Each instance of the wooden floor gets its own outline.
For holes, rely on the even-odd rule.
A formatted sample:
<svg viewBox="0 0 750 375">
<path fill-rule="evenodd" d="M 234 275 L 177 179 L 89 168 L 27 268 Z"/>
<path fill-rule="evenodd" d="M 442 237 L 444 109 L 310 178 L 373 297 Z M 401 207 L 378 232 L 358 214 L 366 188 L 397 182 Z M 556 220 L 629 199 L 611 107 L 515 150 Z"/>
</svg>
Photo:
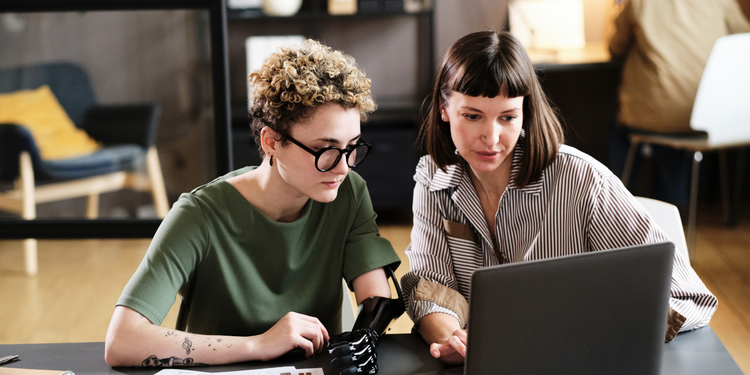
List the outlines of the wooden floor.
<svg viewBox="0 0 750 375">
<path fill-rule="evenodd" d="M 103 341 L 115 303 L 122 289 L 139 263 L 148 245 L 148 240 L 73 240 L 55 241 L 39 241 L 39 275 L 29 278 L 24 272 L 21 241 L 0 241 L 0 344 Z M 743 371 L 750 374 L 750 213 L 746 213 L 737 227 L 729 229 L 722 226 L 720 213 L 716 207 L 710 205 L 701 207 L 697 238 L 696 258 L 693 266 L 709 288 L 719 299 L 719 307 L 711 322 L 713 328 Z M 385 217 L 380 221 L 381 235 L 391 241 L 404 260 L 397 273 L 399 277 L 408 269 L 408 261 L 402 254 L 409 241 L 410 222 L 402 217 Z M 411 325 L 409 318 L 404 315 L 390 327 L 393 332 L 409 332 Z M 172 326 L 177 317 L 174 307 L 163 324 Z"/>
</svg>

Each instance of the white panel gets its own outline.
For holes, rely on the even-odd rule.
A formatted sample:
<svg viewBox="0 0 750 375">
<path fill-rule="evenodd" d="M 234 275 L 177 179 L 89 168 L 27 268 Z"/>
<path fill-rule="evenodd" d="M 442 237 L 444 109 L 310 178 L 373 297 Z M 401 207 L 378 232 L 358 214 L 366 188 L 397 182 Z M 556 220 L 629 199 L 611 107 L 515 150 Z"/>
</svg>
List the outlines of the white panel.
<svg viewBox="0 0 750 375">
<path fill-rule="evenodd" d="M 713 48 L 701 78 L 691 117 L 691 128 L 706 131 L 709 135 L 709 142 L 712 147 L 723 147 L 750 143 L 750 68 L 750 33 L 726 36 L 718 39 Z"/>
<path fill-rule="evenodd" d="M 526 48 L 541 49 L 570 49 L 583 48 L 585 44 L 583 0 L 517 0 L 509 3 L 509 11 L 510 30 L 522 43 Z"/>
<path fill-rule="evenodd" d="M 304 36 L 298 35 L 292 35 L 288 36 L 258 36 L 248 37 L 245 42 L 246 52 L 246 71 L 248 75 L 252 72 L 260 68 L 265 60 L 280 46 L 289 45 L 303 45 L 305 40 Z M 252 104 L 251 100 L 252 88 L 248 81 L 248 111 Z"/>
</svg>

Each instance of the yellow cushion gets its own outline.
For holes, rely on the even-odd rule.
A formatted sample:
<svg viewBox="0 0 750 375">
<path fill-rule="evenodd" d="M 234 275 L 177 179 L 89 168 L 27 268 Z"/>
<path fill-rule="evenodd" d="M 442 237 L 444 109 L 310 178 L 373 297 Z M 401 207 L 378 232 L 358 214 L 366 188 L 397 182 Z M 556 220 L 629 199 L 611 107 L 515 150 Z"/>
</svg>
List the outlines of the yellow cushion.
<svg viewBox="0 0 750 375">
<path fill-rule="evenodd" d="M 42 159 L 48 160 L 72 158 L 89 154 L 101 148 L 101 144 L 89 137 L 86 132 L 76 127 L 47 85 L 34 90 L 21 90 L 6 94 L 0 94 L 0 123 L 14 123 L 26 127 L 31 133 L 41 154 Z"/>
</svg>

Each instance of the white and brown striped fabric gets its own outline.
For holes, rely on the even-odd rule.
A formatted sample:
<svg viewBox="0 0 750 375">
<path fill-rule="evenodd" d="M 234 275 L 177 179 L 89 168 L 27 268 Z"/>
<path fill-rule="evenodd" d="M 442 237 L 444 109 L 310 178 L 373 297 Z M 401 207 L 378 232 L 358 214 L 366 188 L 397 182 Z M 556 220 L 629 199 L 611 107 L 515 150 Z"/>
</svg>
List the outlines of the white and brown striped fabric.
<svg viewBox="0 0 750 375">
<path fill-rule="evenodd" d="M 439 170 L 429 156 L 422 157 L 416 171 L 413 207 L 414 221 L 410 244 L 406 251 L 412 269 L 402 279 L 408 314 L 415 323 L 428 314 L 439 312 L 451 314 L 465 327 L 466 319 L 462 310 L 469 301 L 471 274 L 475 269 L 502 263 L 526 261 L 669 240 L 645 210 L 607 168 L 591 157 L 569 146 L 562 146 L 554 163 L 545 169 L 540 180 L 521 188 L 514 184 L 523 150 L 522 137 L 515 148 L 510 182 L 499 203 L 494 231 L 495 245 L 482 211 L 477 194 L 464 165 L 449 166 L 446 171 Z M 675 252 L 675 260 L 672 279 L 670 307 L 686 318 L 679 331 L 691 330 L 707 325 L 717 306 L 717 301 L 679 252 Z M 458 292 L 466 301 L 446 301 L 446 295 L 458 296 Z M 440 293 L 440 298 L 430 298 L 433 293 Z"/>
</svg>

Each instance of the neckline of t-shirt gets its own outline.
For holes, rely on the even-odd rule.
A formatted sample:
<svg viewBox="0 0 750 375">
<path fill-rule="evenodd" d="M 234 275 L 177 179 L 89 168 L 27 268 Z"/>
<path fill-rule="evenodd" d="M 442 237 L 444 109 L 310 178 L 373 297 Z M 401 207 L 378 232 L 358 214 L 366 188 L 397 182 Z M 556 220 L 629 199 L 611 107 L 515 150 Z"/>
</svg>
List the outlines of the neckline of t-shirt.
<svg viewBox="0 0 750 375">
<path fill-rule="evenodd" d="M 254 214 L 260 217 L 267 222 L 276 225 L 284 226 L 305 225 L 306 222 L 310 214 L 314 200 L 309 198 L 303 206 L 299 216 L 295 221 L 289 222 L 283 222 L 272 219 L 267 215 L 247 200 L 237 188 L 227 181 L 230 176 L 233 177 L 240 174 L 234 174 L 233 172 L 244 170 L 241 174 L 257 168 L 257 166 L 250 166 L 241 168 L 229 173 L 226 177 L 219 180 L 219 184 L 226 184 L 225 189 L 230 189 L 235 198 L 240 200 L 250 207 Z"/>
</svg>

